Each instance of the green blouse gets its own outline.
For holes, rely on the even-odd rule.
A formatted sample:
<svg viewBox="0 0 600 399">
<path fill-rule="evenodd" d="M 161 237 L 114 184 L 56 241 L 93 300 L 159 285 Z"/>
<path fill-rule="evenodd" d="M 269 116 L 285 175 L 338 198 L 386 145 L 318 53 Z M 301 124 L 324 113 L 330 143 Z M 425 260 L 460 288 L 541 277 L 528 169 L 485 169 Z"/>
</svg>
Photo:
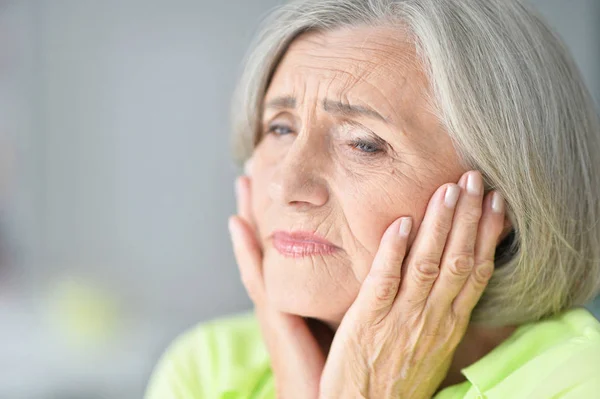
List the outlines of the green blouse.
<svg viewBox="0 0 600 399">
<path fill-rule="evenodd" d="M 585 308 L 574 308 L 555 317 L 520 326 L 510 337 L 478 361 L 462 370 L 467 381 L 445 388 L 436 395 L 435 399 L 481 398 L 496 399 L 522 399 L 526 398 L 545 399 L 573 399 L 600 398 L 600 322 Z M 176 339 L 167 350 L 155 368 L 146 392 L 145 399 L 275 399 L 274 381 L 267 351 L 262 341 L 258 323 L 252 311 L 212 320 L 201 324 Z"/>
</svg>

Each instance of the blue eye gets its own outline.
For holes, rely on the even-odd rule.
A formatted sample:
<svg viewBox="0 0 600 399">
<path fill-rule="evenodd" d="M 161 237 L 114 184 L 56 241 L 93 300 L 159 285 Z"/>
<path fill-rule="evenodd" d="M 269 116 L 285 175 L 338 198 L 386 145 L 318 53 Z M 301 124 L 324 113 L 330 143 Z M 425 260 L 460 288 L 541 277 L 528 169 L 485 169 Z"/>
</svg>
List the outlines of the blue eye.
<svg viewBox="0 0 600 399">
<path fill-rule="evenodd" d="M 381 148 L 378 144 L 366 141 L 361 140 L 357 140 L 351 143 L 351 147 L 357 149 L 362 152 L 367 153 L 377 153 L 381 151 L 382 150 Z"/>
<path fill-rule="evenodd" d="M 272 124 L 274 125 L 270 125 L 268 129 L 268 133 L 272 133 L 278 136 L 280 136 L 288 134 L 293 132 L 290 128 L 284 125 L 276 124 Z"/>
</svg>

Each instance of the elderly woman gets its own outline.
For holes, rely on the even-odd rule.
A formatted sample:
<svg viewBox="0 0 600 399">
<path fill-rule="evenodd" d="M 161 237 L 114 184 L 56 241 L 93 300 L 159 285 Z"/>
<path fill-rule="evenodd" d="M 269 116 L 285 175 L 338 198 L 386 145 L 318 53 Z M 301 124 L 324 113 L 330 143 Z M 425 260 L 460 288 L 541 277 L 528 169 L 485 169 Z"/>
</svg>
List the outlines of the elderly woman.
<svg viewBox="0 0 600 399">
<path fill-rule="evenodd" d="M 535 12 L 516 0 L 306 0 L 293 2 L 272 13 L 251 52 L 237 91 L 234 114 L 241 161 L 251 159 L 246 174 L 237 180 L 238 214 L 230 218 L 229 227 L 241 278 L 255 306 L 254 311 L 205 322 L 178 339 L 160 360 L 147 390 L 147 398 L 372 398 L 592 398 L 600 393 L 600 323 L 582 306 L 600 291 L 600 123 L 576 65 L 562 43 Z"/>
</svg>

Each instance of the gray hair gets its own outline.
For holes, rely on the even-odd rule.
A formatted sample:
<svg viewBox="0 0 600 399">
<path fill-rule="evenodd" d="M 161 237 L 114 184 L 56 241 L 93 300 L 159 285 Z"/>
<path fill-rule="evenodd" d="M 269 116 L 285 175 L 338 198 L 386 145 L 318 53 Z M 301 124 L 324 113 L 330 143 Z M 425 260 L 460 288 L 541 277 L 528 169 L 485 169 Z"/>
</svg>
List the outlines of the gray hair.
<svg viewBox="0 0 600 399">
<path fill-rule="evenodd" d="M 487 190 L 497 190 L 506 198 L 508 215 L 513 225 L 512 241 L 501 255 L 497 250 L 495 273 L 472 315 L 472 322 L 493 326 L 524 323 L 555 314 L 571 307 L 585 304 L 600 291 L 600 226 L 598 222 L 600 189 L 600 122 L 591 97 L 567 48 L 536 11 L 516 0 L 299 0 L 274 10 L 266 20 L 251 49 L 233 102 L 234 148 L 238 162 L 247 159 L 259 139 L 259 123 L 264 95 L 274 71 L 290 43 L 301 33 L 314 30 L 326 31 L 344 27 L 392 25 L 404 30 L 412 41 L 429 79 L 431 111 L 445 128 L 466 169 L 481 170 Z"/>
</svg>

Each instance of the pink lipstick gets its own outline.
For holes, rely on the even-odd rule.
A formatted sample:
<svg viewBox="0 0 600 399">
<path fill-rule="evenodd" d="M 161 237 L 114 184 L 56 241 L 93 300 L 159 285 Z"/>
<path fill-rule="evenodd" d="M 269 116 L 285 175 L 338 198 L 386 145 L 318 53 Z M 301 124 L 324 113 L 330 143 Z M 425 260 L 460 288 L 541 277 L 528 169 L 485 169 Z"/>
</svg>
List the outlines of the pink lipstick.
<svg viewBox="0 0 600 399">
<path fill-rule="evenodd" d="M 330 242 L 310 232 L 299 231 L 295 232 L 275 231 L 272 236 L 273 246 L 284 256 L 293 258 L 315 255 L 328 255 L 340 249 Z"/>
</svg>

